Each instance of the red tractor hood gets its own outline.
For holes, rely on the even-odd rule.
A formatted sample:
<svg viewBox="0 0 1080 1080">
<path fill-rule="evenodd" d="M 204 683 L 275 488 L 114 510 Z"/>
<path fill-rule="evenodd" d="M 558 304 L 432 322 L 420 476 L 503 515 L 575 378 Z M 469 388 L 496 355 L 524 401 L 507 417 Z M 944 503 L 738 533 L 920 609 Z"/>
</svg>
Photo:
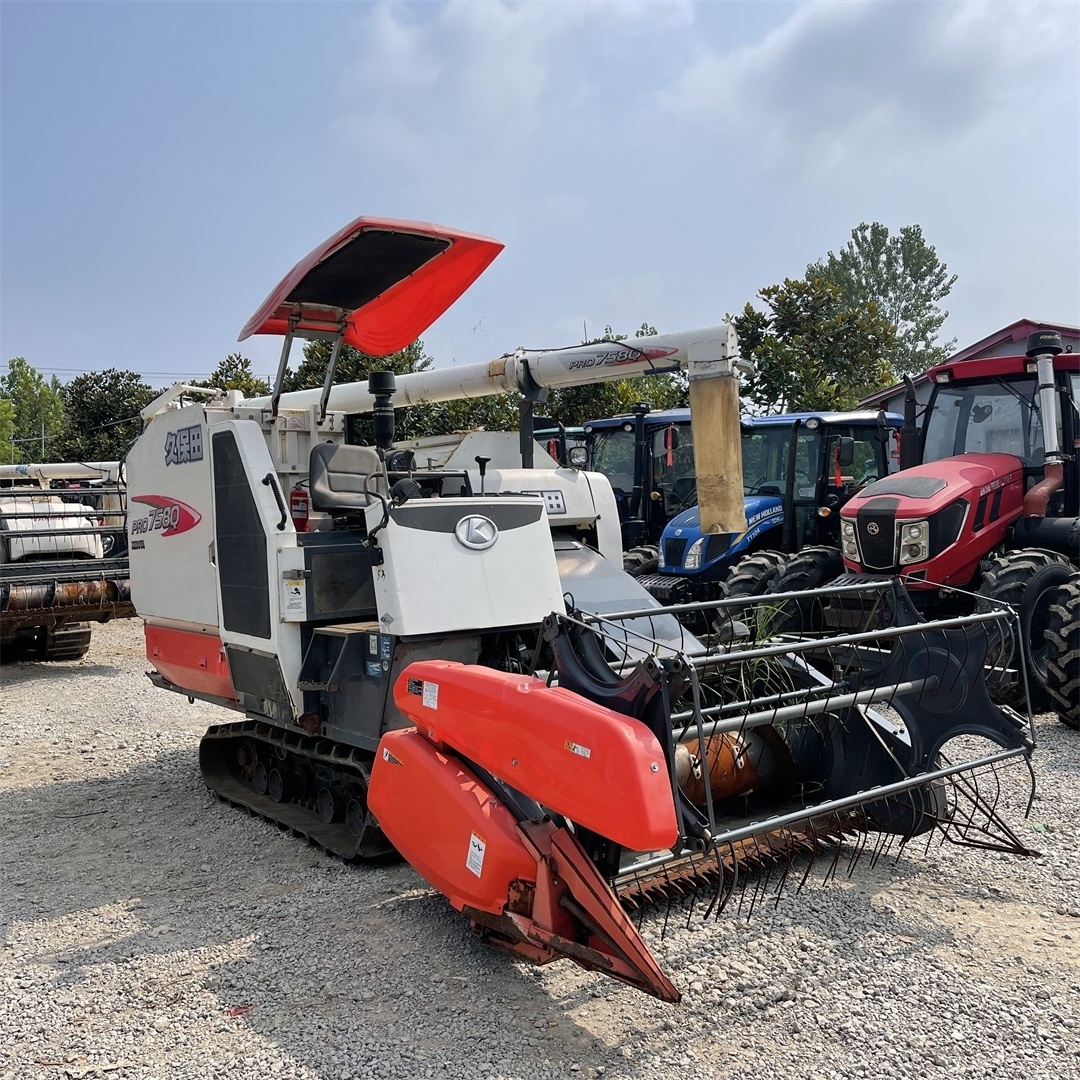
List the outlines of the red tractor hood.
<svg viewBox="0 0 1080 1080">
<path fill-rule="evenodd" d="M 897 517 L 926 517 L 943 509 L 961 496 L 973 495 L 976 500 L 1010 484 L 1020 484 L 1023 479 L 1023 464 L 1020 459 L 1011 455 L 996 453 L 968 453 L 924 464 L 876 481 L 861 491 L 844 506 L 840 515 L 845 518 L 855 518 L 860 508 L 866 506 L 868 500 L 883 497 L 898 500 L 894 510 Z"/>
<path fill-rule="evenodd" d="M 504 247 L 496 240 L 426 223 L 361 216 L 317 247 L 284 277 L 240 332 L 239 341 L 255 334 L 286 335 L 291 323 L 296 337 L 316 337 L 344 331 L 343 342 L 373 356 L 386 356 L 413 342 L 469 288 Z"/>
</svg>

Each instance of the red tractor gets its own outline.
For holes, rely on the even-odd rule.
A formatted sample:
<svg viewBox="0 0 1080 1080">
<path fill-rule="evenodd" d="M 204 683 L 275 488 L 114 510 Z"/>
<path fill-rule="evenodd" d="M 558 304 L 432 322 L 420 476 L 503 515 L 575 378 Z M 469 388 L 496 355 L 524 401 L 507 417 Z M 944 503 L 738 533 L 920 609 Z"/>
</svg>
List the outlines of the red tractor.
<svg viewBox="0 0 1080 1080">
<path fill-rule="evenodd" d="M 1034 711 L 1055 710 L 1066 725 L 1080 728 L 1080 478 L 1076 450 L 1080 443 L 1080 356 L 1064 350 L 1058 332 L 1041 331 L 1028 337 L 1026 354 L 949 362 L 928 371 L 933 388 L 920 425 L 915 424 L 915 397 L 909 392 L 901 462 L 909 466 L 864 488 L 841 510 L 841 549 L 849 583 L 869 576 L 900 576 L 917 608 L 934 618 L 972 610 L 984 600 L 1004 601 L 1019 615 L 1023 671 L 989 673 L 993 696 L 1005 704 L 1024 705 L 1025 685 Z M 832 600 L 816 608 L 806 598 L 799 600 L 802 627 L 851 625 L 863 617 L 855 601 Z M 773 587 L 776 592 L 817 587 L 812 571 L 821 562 L 814 549 L 806 549 L 788 563 Z"/>
</svg>

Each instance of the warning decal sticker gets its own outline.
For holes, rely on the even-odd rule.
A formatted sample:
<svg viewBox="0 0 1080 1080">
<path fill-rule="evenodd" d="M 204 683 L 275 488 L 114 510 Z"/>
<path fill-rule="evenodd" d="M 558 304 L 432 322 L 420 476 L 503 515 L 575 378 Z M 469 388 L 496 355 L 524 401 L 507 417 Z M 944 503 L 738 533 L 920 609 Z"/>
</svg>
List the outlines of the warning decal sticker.
<svg viewBox="0 0 1080 1080">
<path fill-rule="evenodd" d="M 474 833 L 470 837 L 469 848 L 466 863 L 467 869 L 478 878 L 482 876 L 483 864 L 486 851 L 486 843 Z"/>
<path fill-rule="evenodd" d="M 423 686 L 422 701 L 425 707 L 436 711 L 438 707 L 438 694 L 439 688 L 438 684 L 424 680 Z"/>
</svg>

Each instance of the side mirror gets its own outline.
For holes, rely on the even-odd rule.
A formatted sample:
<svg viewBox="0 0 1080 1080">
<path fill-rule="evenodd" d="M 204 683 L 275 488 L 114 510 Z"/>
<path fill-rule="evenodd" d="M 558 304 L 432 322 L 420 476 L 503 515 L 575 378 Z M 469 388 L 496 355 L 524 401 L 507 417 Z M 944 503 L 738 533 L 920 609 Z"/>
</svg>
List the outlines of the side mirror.
<svg viewBox="0 0 1080 1080">
<path fill-rule="evenodd" d="M 580 469 L 585 468 L 588 464 L 588 449 L 584 446 L 572 446 L 568 452 L 569 466 Z"/>
<path fill-rule="evenodd" d="M 669 425 L 653 434 L 652 441 L 652 454 L 654 458 L 659 459 L 671 454 L 679 446 L 679 434 L 677 426 Z"/>
<path fill-rule="evenodd" d="M 850 466 L 854 460 L 855 440 L 850 437 L 840 437 L 837 442 L 836 453 L 836 463 L 841 469 Z"/>
</svg>

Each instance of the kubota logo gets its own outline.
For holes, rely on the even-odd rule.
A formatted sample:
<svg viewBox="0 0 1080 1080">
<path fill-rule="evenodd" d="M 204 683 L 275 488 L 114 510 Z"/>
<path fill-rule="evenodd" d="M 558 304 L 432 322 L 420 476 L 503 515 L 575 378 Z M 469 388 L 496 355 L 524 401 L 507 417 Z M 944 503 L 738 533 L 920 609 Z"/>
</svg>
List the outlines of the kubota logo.
<svg viewBox="0 0 1080 1080">
<path fill-rule="evenodd" d="M 462 545 L 472 550 L 484 550 L 491 547 L 497 540 L 499 531 L 495 523 L 486 517 L 478 515 L 471 515 L 460 520 L 455 529 L 455 536 Z"/>
<path fill-rule="evenodd" d="M 148 505 L 152 508 L 145 517 L 131 519 L 131 532 L 132 536 L 157 532 L 166 537 L 189 530 L 201 521 L 201 514 L 185 503 L 168 496 L 152 495 L 132 496 L 130 501 Z"/>
</svg>

